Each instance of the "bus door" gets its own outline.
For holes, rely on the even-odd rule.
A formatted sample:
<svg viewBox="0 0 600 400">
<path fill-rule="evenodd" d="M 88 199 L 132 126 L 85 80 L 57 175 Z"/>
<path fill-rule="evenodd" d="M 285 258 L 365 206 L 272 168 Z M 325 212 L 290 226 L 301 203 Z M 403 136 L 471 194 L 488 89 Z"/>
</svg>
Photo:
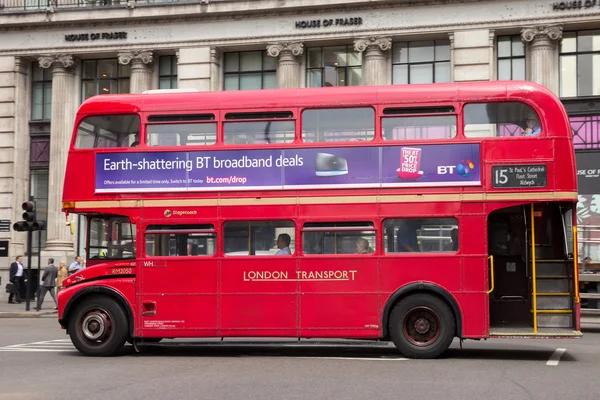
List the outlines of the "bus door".
<svg viewBox="0 0 600 400">
<path fill-rule="evenodd" d="M 491 333 L 521 334 L 525 333 L 538 334 L 547 333 L 547 328 L 572 330 L 575 326 L 574 314 L 577 286 L 574 281 L 573 224 L 572 204 L 537 203 L 497 210 L 491 213 L 488 219 L 488 245 L 490 257 L 490 321 Z"/>
<path fill-rule="evenodd" d="M 139 308 L 138 329 L 143 335 L 168 337 L 169 333 L 180 332 L 175 336 L 210 336 L 216 334 L 217 324 L 218 272 L 219 262 L 215 256 L 216 248 L 216 232 L 212 224 L 185 224 L 169 225 L 162 223 L 150 224 L 145 227 L 144 235 L 145 251 L 140 260 L 141 274 L 138 288 Z"/>
</svg>

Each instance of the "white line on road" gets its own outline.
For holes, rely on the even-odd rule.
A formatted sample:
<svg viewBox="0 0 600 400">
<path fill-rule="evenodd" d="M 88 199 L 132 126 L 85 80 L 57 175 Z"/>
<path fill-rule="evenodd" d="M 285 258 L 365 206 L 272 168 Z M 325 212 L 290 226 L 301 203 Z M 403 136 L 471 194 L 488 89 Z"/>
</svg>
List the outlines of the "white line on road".
<svg viewBox="0 0 600 400">
<path fill-rule="evenodd" d="M 555 366 L 559 364 L 560 359 L 565 352 L 566 352 L 566 348 L 557 348 L 551 356 L 549 360 L 547 361 L 546 365 L 551 366 Z"/>
<path fill-rule="evenodd" d="M 350 360 L 373 361 L 408 361 L 408 358 L 392 357 L 378 357 L 380 358 L 374 357 L 321 357 L 317 356 L 313 357 L 305 357 L 307 356 L 299 357 L 292 357 L 287 358 L 295 358 L 310 359 L 333 360 Z"/>
<path fill-rule="evenodd" d="M 14 347 L 10 348 L 4 347 L 5 348 L 0 348 L 0 352 L 54 352 L 75 351 L 75 348 L 71 349 L 66 348 L 64 349 L 52 349 L 34 348 Z"/>
</svg>

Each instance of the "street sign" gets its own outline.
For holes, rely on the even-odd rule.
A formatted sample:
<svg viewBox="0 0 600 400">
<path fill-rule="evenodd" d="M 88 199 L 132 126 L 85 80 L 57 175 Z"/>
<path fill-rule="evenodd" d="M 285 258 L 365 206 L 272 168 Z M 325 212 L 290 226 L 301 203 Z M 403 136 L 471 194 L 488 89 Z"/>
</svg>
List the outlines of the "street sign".
<svg viewBox="0 0 600 400">
<path fill-rule="evenodd" d="M 0 220 L 0 232 L 10 232 L 10 220 Z"/>
<path fill-rule="evenodd" d="M 0 257 L 8 257 L 9 240 L 4 240 L 4 241 L 0 241 Z"/>
</svg>

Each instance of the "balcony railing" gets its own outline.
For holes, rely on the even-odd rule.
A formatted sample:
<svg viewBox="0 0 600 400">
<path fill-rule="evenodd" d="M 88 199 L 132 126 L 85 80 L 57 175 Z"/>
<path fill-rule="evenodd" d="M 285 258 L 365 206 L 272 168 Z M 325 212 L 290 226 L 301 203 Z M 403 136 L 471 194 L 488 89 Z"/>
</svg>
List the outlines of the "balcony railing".
<svg viewBox="0 0 600 400">
<path fill-rule="evenodd" d="M 225 0 L 0 0 L 0 13 L 13 12 L 26 12 L 44 11 L 51 9 L 72 9 L 109 8 L 117 8 L 131 6 L 176 3 L 202 3 L 207 4 L 215 2 L 221 2 Z"/>
</svg>

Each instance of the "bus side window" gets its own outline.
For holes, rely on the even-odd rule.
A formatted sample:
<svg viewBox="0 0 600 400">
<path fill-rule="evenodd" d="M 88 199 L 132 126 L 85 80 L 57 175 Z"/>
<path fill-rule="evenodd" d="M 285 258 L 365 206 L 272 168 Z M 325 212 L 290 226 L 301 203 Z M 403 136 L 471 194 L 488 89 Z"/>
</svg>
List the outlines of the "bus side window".
<svg viewBox="0 0 600 400">
<path fill-rule="evenodd" d="M 386 117 L 382 118 L 382 122 L 383 136 L 384 140 L 429 140 L 454 138 L 456 135 L 456 115 L 449 115 L 445 116 L 422 116 L 394 117 Z"/>
<path fill-rule="evenodd" d="M 302 241 L 304 254 L 374 254 L 376 246 L 376 231 L 372 222 L 325 222 L 323 223 L 305 223 L 303 229 L 303 237 Z"/>
<path fill-rule="evenodd" d="M 363 108 L 314 109 L 307 109 L 302 112 L 302 138 L 303 142 L 338 142 L 361 141 L 373 141 L 375 134 L 375 113 L 373 108 Z"/>
<path fill-rule="evenodd" d="M 295 246 L 295 226 L 293 221 L 236 221 L 224 223 L 224 252 L 226 256 L 246 256 L 293 255 Z"/>
<path fill-rule="evenodd" d="M 216 248 L 216 233 L 213 225 L 151 225 L 147 227 L 145 238 L 146 246 L 146 255 L 151 257 L 158 256 L 211 256 L 215 254 Z"/>
<path fill-rule="evenodd" d="M 75 146 L 79 149 L 98 148 L 116 148 L 129 147 L 137 141 L 139 141 L 140 123 L 140 119 L 138 115 L 107 115 L 105 116 L 94 116 L 86 117 L 78 126 L 76 142 Z"/>
<path fill-rule="evenodd" d="M 539 136 L 542 132 L 542 127 L 539 116 L 536 111 L 526 104 L 518 102 L 496 102 L 494 103 L 478 103 L 466 104 L 464 107 L 464 132 L 466 137 L 509 137 L 532 136 Z"/>
<path fill-rule="evenodd" d="M 401 219 L 388 219 L 384 221 L 383 228 L 384 235 L 383 239 L 384 249 L 386 253 L 420 252 L 456 252 L 459 248 L 459 238 L 458 221 L 454 218 L 405 218 Z"/>
</svg>

